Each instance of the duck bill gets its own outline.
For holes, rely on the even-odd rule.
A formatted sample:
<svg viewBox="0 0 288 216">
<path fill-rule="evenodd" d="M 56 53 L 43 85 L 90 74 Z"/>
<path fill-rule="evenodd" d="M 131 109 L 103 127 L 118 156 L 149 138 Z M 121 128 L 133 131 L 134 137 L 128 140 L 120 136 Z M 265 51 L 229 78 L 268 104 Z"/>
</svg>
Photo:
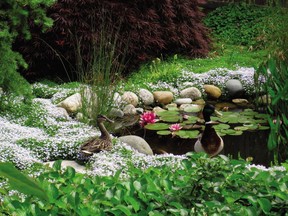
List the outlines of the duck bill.
<svg viewBox="0 0 288 216">
<path fill-rule="evenodd" d="M 113 123 L 115 122 L 107 117 L 105 117 L 108 122 Z"/>
<path fill-rule="evenodd" d="M 217 117 L 222 117 L 223 114 L 216 110 L 214 112 Z"/>
</svg>

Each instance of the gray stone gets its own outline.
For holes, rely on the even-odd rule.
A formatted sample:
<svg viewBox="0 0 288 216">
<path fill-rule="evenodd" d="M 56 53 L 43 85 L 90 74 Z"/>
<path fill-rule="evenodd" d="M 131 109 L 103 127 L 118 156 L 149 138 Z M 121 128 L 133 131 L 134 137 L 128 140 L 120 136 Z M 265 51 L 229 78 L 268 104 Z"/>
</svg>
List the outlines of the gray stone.
<svg viewBox="0 0 288 216">
<path fill-rule="evenodd" d="M 138 136 L 132 135 L 129 135 L 125 136 L 119 137 L 119 140 L 124 143 L 125 143 L 133 148 L 139 152 L 145 154 L 149 155 L 153 155 L 153 152 L 151 148 L 147 142 L 142 138 Z"/>
<path fill-rule="evenodd" d="M 183 89 L 180 93 L 180 97 L 183 98 L 192 98 L 190 99 L 194 100 L 198 99 L 202 97 L 202 95 L 200 91 L 200 90 L 195 87 L 188 87 L 190 88 Z"/>
<path fill-rule="evenodd" d="M 226 82 L 226 86 L 228 93 L 231 97 L 238 97 L 242 95 L 244 91 L 242 84 L 239 80 L 235 79 L 231 79 Z"/>
<path fill-rule="evenodd" d="M 136 108 L 131 104 L 129 104 L 125 106 L 123 110 L 124 114 L 127 115 L 135 115 L 137 113 Z"/>
<path fill-rule="evenodd" d="M 142 101 L 144 105 L 150 105 L 154 103 L 154 98 L 153 94 L 149 91 L 145 89 L 140 89 L 139 92 L 139 97 L 141 101 Z"/>
<path fill-rule="evenodd" d="M 70 96 L 58 104 L 57 106 L 61 107 L 65 109 L 66 109 L 67 112 L 72 113 L 73 113 L 80 109 L 82 106 L 81 96 L 80 93 L 76 93 L 76 94 Z"/>
<path fill-rule="evenodd" d="M 77 163 L 77 162 L 70 160 L 63 160 L 61 164 L 61 168 L 66 169 L 67 167 L 71 167 L 75 169 L 76 172 L 82 173 L 86 173 L 86 167 Z M 50 167 L 52 167 L 55 161 L 49 161 L 51 162 L 47 162 L 43 163 L 46 164 Z"/>
<path fill-rule="evenodd" d="M 129 104 L 132 104 L 135 108 L 138 104 L 138 97 L 135 93 L 128 91 L 126 92 L 124 92 L 122 96 L 122 100 Z"/>
<path fill-rule="evenodd" d="M 190 98 L 179 98 L 175 100 L 175 103 L 178 105 L 187 104 L 191 104 L 192 103 L 192 99 Z"/>
</svg>

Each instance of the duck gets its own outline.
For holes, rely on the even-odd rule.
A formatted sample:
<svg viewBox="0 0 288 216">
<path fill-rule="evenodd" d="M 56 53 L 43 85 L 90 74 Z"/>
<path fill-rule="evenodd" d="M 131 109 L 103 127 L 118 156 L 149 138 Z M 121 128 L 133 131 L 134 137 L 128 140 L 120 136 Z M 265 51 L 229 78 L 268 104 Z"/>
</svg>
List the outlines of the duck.
<svg viewBox="0 0 288 216">
<path fill-rule="evenodd" d="M 112 149 L 113 143 L 112 145 L 112 140 L 109 133 L 104 125 L 104 122 L 108 121 L 108 122 L 112 123 L 115 122 L 107 117 L 107 116 L 100 114 L 97 117 L 97 125 L 101 133 L 100 137 L 94 137 L 84 142 L 80 147 L 79 153 L 78 156 L 78 161 L 86 161 L 95 153 L 97 153 L 101 151 L 109 151 Z"/>
<path fill-rule="evenodd" d="M 218 112 L 213 105 L 209 104 L 206 104 L 203 109 L 202 112 L 205 123 L 205 127 L 203 132 L 198 138 L 194 146 L 195 153 L 196 152 L 205 152 L 211 157 L 213 157 L 220 153 L 224 147 L 224 143 L 222 138 L 218 135 L 213 126 L 215 123 L 211 121 L 211 115 L 214 113 L 219 116 L 222 114 Z"/>
</svg>

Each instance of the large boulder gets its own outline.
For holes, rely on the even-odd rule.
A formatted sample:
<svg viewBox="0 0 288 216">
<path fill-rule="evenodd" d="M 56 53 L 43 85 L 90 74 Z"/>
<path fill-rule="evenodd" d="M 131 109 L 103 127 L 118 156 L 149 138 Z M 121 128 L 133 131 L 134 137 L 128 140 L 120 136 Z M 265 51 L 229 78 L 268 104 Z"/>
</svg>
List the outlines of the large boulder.
<svg viewBox="0 0 288 216">
<path fill-rule="evenodd" d="M 141 101 L 142 101 L 144 105 L 150 105 L 154 103 L 154 97 L 152 93 L 146 89 L 140 89 L 139 92 L 139 97 Z"/>
<path fill-rule="evenodd" d="M 226 82 L 226 87 L 229 95 L 234 98 L 241 96 L 242 96 L 243 92 L 244 94 L 244 89 L 242 84 L 239 80 L 235 79 L 231 79 Z"/>
<path fill-rule="evenodd" d="M 124 92 L 122 96 L 122 100 L 126 102 L 128 104 L 132 104 L 135 108 L 138 104 L 138 97 L 135 93 L 128 91 L 126 92 Z"/>
<path fill-rule="evenodd" d="M 172 99 L 173 101 L 173 97 L 174 97 L 172 92 L 168 91 L 156 91 L 152 93 L 154 94 L 153 95 L 154 97 L 156 102 L 160 103 L 165 105 L 171 103 Z"/>
<path fill-rule="evenodd" d="M 86 167 L 77 163 L 77 162 L 70 160 L 63 160 L 61 164 L 61 168 L 66 169 L 67 167 L 71 167 L 75 169 L 76 172 L 81 173 L 86 173 Z M 55 161 L 48 161 L 50 162 L 46 162 L 43 164 L 49 165 L 47 166 L 52 167 Z"/>
<path fill-rule="evenodd" d="M 75 93 L 77 94 L 74 94 L 70 96 L 58 104 L 57 106 L 64 108 L 67 112 L 72 113 L 74 113 L 78 111 L 82 106 L 81 94 L 79 93 Z"/>
<path fill-rule="evenodd" d="M 151 148 L 147 142 L 142 138 L 138 136 L 132 135 L 126 135 L 128 136 L 123 136 L 119 137 L 119 140 L 124 143 L 125 143 L 133 148 L 139 152 L 145 154 L 149 155 L 153 155 L 153 152 Z"/>
<path fill-rule="evenodd" d="M 190 88 L 183 89 L 180 93 L 180 97 L 183 98 L 192 98 L 190 99 L 194 100 L 198 99 L 202 97 L 202 95 L 200 91 L 200 90 L 195 87 L 188 87 Z"/>
<path fill-rule="evenodd" d="M 213 85 L 204 85 L 203 88 L 204 86 L 204 90 L 208 96 L 209 97 L 214 99 L 218 99 L 221 95 L 222 94 L 221 90 L 217 87 Z"/>
</svg>

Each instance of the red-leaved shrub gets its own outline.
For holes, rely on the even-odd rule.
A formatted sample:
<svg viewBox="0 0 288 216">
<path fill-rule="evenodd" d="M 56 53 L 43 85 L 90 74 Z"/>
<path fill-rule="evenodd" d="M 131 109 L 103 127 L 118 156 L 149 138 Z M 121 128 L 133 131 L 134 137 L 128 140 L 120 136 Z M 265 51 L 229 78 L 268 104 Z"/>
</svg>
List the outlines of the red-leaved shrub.
<svg viewBox="0 0 288 216">
<path fill-rule="evenodd" d="M 75 72 L 76 64 L 75 51 L 77 43 L 81 45 L 81 54 L 85 62 L 91 60 L 91 47 L 99 41 L 99 35 L 103 30 L 103 24 L 107 35 L 117 32 L 117 51 L 116 55 L 120 58 L 125 57 L 125 74 L 129 73 L 145 61 L 150 60 L 161 55 L 165 57 L 170 55 L 177 54 L 192 57 L 199 57 L 207 55 L 210 41 L 208 37 L 207 30 L 202 23 L 203 14 L 199 7 L 200 3 L 203 4 L 203 0 L 76 0 L 58 0 L 48 11 L 48 16 L 54 19 L 54 27 L 45 33 L 40 32 L 41 29 L 31 23 L 32 40 L 28 41 L 24 41 L 20 39 L 15 43 L 15 48 L 23 54 L 24 58 L 30 66 L 29 70 L 22 72 L 26 77 L 30 75 L 42 76 L 65 77 L 67 71 L 71 76 Z"/>
</svg>

